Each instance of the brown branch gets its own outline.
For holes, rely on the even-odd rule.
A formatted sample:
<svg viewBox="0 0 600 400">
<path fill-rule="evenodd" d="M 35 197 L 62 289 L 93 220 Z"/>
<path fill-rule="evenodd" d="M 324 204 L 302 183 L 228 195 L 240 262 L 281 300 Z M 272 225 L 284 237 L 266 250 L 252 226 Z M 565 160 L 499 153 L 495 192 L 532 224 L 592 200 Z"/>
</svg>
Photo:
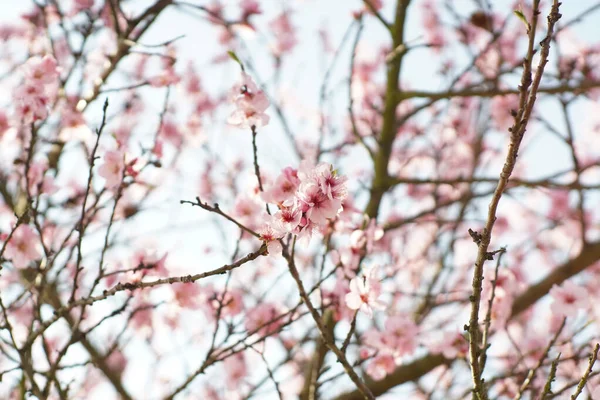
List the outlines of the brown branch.
<svg viewBox="0 0 600 400">
<path fill-rule="evenodd" d="M 575 393 L 571 396 L 571 400 L 576 400 L 579 395 L 582 391 L 587 381 L 598 356 L 598 352 L 600 348 L 600 344 L 597 343 L 594 348 L 589 358 L 588 366 L 577 387 Z"/>
<path fill-rule="evenodd" d="M 483 265 L 488 258 L 488 247 L 491 241 L 493 227 L 496 219 L 496 211 L 502 195 L 508 184 L 509 179 L 516 164 L 519 148 L 535 103 L 537 92 L 547 60 L 554 26 L 560 17 L 558 0 L 554 0 L 551 11 L 548 17 L 548 29 L 546 37 L 542 41 L 540 57 L 534 79 L 531 78 L 531 71 L 534 52 L 535 34 L 539 9 L 539 0 L 535 0 L 533 8 L 533 18 L 529 32 L 529 44 L 520 86 L 519 109 L 515 116 L 515 122 L 509 130 L 511 134 L 508 152 L 497 186 L 489 206 L 488 217 L 479 242 L 472 283 L 471 310 L 468 327 L 469 339 L 469 356 L 474 389 L 474 398 L 484 400 L 488 398 L 482 379 L 482 371 L 480 362 L 481 348 L 479 317 L 483 276 Z"/>
<path fill-rule="evenodd" d="M 414 98 L 424 98 L 432 100 L 437 100 L 466 97 L 473 97 L 486 98 L 511 95 L 517 95 L 520 93 L 518 89 L 480 88 L 470 88 L 459 90 L 449 90 L 441 92 L 419 91 L 404 91 L 397 94 L 397 97 L 402 100 Z M 551 94 L 560 94 L 567 93 L 580 94 L 591 89 L 600 87 L 600 81 L 585 80 L 575 84 L 563 84 L 551 86 L 546 86 L 538 88 L 538 93 Z"/>
<path fill-rule="evenodd" d="M 570 278 L 583 271 L 600 260 L 600 241 L 584 246 L 578 255 L 564 264 L 556 268 L 547 276 L 539 282 L 531 286 L 517 297 L 513 303 L 511 316 L 514 317 L 527 309 L 547 294 L 553 285 L 558 285 Z"/>
<path fill-rule="evenodd" d="M 510 319 L 515 318 L 547 294 L 554 284 L 559 284 L 593 265 L 600 260 L 600 241 L 588 245 L 582 249 L 579 255 L 558 267 L 544 279 L 540 282 L 531 286 L 514 300 Z M 380 395 L 399 385 L 419 378 L 437 367 L 452 362 L 437 354 L 429 354 L 409 364 L 404 365 L 398 368 L 384 379 L 377 381 L 367 379 L 367 384 L 375 395 Z M 337 396 L 336 400 L 362 399 L 356 391 Z"/>
<path fill-rule="evenodd" d="M 545 188 L 568 190 L 596 190 L 600 189 L 600 184 L 590 185 L 583 184 L 577 179 L 568 183 L 562 183 L 556 182 L 551 179 L 545 179 L 531 180 L 516 178 L 511 178 L 506 189 L 514 187 Z M 439 185 L 456 185 L 466 183 L 470 184 L 477 183 L 498 183 L 499 178 L 483 177 L 479 177 L 465 178 L 461 177 L 453 178 L 422 178 L 398 177 L 396 178 L 390 178 L 390 185 L 407 184 L 422 185 L 426 184 Z"/>
<path fill-rule="evenodd" d="M 544 362 L 548 357 L 551 349 L 555 344 L 563 330 L 565 326 L 566 322 L 566 316 L 562 322 L 560 326 L 546 347 L 535 366 L 531 369 L 529 371 L 525 379 L 520 387 L 518 392 L 515 396 L 514 400 L 520 400 L 523 394 L 528 388 L 531 383 L 534 379 L 537 372 L 542 366 Z"/>
<path fill-rule="evenodd" d="M 382 115 L 383 122 L 379 138 L 379 147 L 374 159 L 374 173 L 371 185 L 369 201 L 365 209 L 365 213 L 372 218 L 376 218 L 378 213 L 382 198 L 385 193 L 389 188 L 387 184 L 388 176 L 388 166 L 392 151 L 393 143 L 396 136 L 396 128 L 397 122 L 396 113 L 396 109 L 399 103 L 397 93 L 399 89 L 399 80 L 403 58 L 406 52 L 402 52 L 387 64 L 387 69 L 385 103 Z M 395 49 L 401 47 L 404 43 L 404 33 L 407 10 L 411 0 L 398 0 L 395 15 L 395 21 L 392 30 L 392 44 L 391 48 Z"/>
<path fill-rule="evenodd" d="M 300 278 L 299 273 L 295 265 L 294 256 L 294 246 L 292 246 L 292 254 L 284 254 L 287 259 L 290 272 L 297 286 L 302 300 L 307 307 L 317 326 L 322 338 L 329 349 L 336 355 L 337 359 L 342 365 L 346 373 L 357 387 L 359 391 L 364 399 L 374 400 L 375 398 L 372 392 L 362 379 L 358 375 L 348 361 L 345 355 L 337 346 L 327 327 L 324 325 L 322 317 L 312 303 L 308 295 Z"/>
<path fill-rule="evenodd" d="M 30 333 L 23 347 L 27 347 L 31 345 L 35 339 L 62 316 L 74 308 L 86 305 L 90 305 L 108 298 L 119 292 L 128 290 L 129 291 L 168 284 L 179 283 L 191 283 L 210 276 L 220 275 L 239 267 L 246 263 L 266 254 L 266 245 L 263 244 L 257 251 L 248 254 L 235 262 L 207 272 L 191 275 L 159 279 L 152 281 L 128 283 L 118 283 L 112 289 L 103 291 L 102 295 L 92 296 L 71 302 L 66 306 L 55 310 L 54 315 L 51 319 L 39 324 L 38 328 Z"/>
<path fill-rule="evenodd" d="M 561 353 L 559 353 L 553 362 L 552 362 L 550 371 L 541 395 L 540 396 L 540 400 L 545 400 L 550 393 L 551 395 L 551 385 L 554 380 L 556 376 L 557 368 Z"/>
<path fill-rule="evenodd" d="M 375 396 L 380 396 L 392 388 L 398 385 L 415 380 L 428 373 L 439 366 L 450 363 L 452 361 L 447 359 L 440 354 L 426 356 L 401 366 L 381 380 L 375 381 L 368 379 L 365 381 Z M 362 394 L 357 390 L 340 395 L 334 399 L 338 400 L 364 400 Z"/>
</svg>

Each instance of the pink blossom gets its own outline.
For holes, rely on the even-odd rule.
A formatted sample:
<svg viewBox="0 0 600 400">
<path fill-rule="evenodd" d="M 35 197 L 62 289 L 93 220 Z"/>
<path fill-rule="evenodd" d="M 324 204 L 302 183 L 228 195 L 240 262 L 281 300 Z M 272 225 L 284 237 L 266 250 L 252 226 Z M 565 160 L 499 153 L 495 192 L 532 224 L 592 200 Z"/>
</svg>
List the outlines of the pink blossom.
<svg viewBox="0 0 600 400">
<path fill-rule="evenodd" d="M 314 230 L 323 228 L 329 220 L 335 218 L 342 210 L 342 202 L 347 197 L 346 177 L 338 175 L 331 165 L 326 163 L 321 163 L 315 166 L 306 161 L 302 161 L 298 170 L 287 167 L 276 180 L 263 194 L 263 200 L 276 203 L 280 209 L 273 217 L 270 224 L 273 229 L 286 233 L 296 234 L 301 241 L 309 241 Z"/>
<path fill-rule="evenodd" d="M 373 315 L 373 308 L 381 310 L 385 308 L 385 305 L 378 299 L 380 295 L 380 285 L 375 276 L 378 269 L 376 266 L 366 271 L 364 276 L 353 278 L 350 282 L 350 293 L 346 294 L 345 298 L 346 304 L 352 310 L 360 310 L 366 313 L 371 319 Z"/>
<path fill-rule="evenodd" d="M 11 260 L 15 268 L 24 268 L 28 266 L 31 261 L 34 261 L 40 258 L 42 254 L 39 247 L 39 237 L 32 227 L 28 225 L 20 225 L 14 232 L 7 245 L 4 255 L 6 258 Z"/>
<path fill-rule="evenodd" d="M 367 331 L 363 336 L 363 344 L 381 353 L 392 354 L 397 361 L 403 356 L 413 353 L 417 345 L 416 339 L 418 334 L 418 327 L 408 316 L 402 315 L 397 315 L 388 318 L 385 323 L 384 330 L 380 332 L 374 329 Z"/>
<path fill-rule="evenodd" d="M 300 210 L 296 207 L 283 207 L 273 215 L 273 225 L 275 229 L 283 233 L 288 232 L 294 232 L 302 220 L 302 216 Z"/>
<path fill-rule="evenodd" d="M 383 237 L 384 233 L 383 229 L 380 227 L 378 227 L 376 221 L 373 219 L 369 221 L 366 230 L 354 230 L 350 236 L 351 246 L 355 250 L 361 249 L 365 247 L 368 254 L 373 251 L 374 242 L 379 241 Z"/>
<path fill-rule="evenodd" d="M 275 334 L 279 330 L 283 323 L 283 318 L 278 318 L 281 314 L 277 306 L 271 303 L 263 302 L 252 308 L 247 312 L 245 325 L 246 329 L 249 333 L 256 333 L 261 336 L 267 336 Z"/>
<path fill-rule="evenodd" d="M 433 46 L 435 50 L 439 51 L 440 47 L 444 45 L 445 41 L 445 35 L 441 28 L 442 28 L 437 11 L 436 11 L 438 7 L 428 0 L 422 4 L 423 10 L 422 16 L 423 26 L 425 29 L 426 39 L 427 43 Z"/>
<path fill-rule="evenodd" d="M 585 289 L 575 284 L 570 281 L 566 281 L 560 286 L 555 285 L 550 289 L 549 293 L 553 300 L 551 307 L 552 313 L 568 317 L 576 316 L 579 310 L 587 307 L 589 303 Z"/>
<path fill-rule="evenodd" d="M 259 198 L 247 195 L 241 195 L 236 198 L 233 214 L 241 223 L 251 228 L 256 228 L 259 224 L 264 214 L 264 204 L 259 203 Z"/>
<path fill-rule="evenodd" d="M 247 24 L 249 24 L 248 18 L 253 15 L 257 15 L 262 13 L 259 3 L 255 0 L 241 0 L 239 5 L 242 11 L 242 16 L 241 14 L 240 20 L 244 21 Z"/>
<path fill-rule="evenodd" d="M 324 224 L 327 220 L 335 217 L 341 210 L 342 200 L 338 198 L 329 199 L 326 194 L 322 192 L 321 188 L 314 182 L 308 181 L 310 182 L 302 182 L 298 191 L 298 198 L 301 209 L 313 222 L 319 225 Z"/>
<path fill-rule="evenodd" d="M 38 120 L 46 119 L 48 112 L 47 105 L 48 107 L 49 100 L 44 91 L 42 86 L 26 83 L 26 84 L 19 86 L 14 93 L 16 115 L 22 124 L 26 125 Z"/>
<path fill-rule="evenodd" d="M 298 171 L 290 167 L 286 167 L 271 186 L 263 192 L 262 196 L 265 201 L 276 204 L 283 203 L 293 198 L 300 183 L 300 179 L 298 177 Z"/>
<path fill-rule="evenodd" d="M 56 59 L 50 55 L 47 55 L 42 58 L 38 56 L 31 57 L 23 66 L 23 71 L 26 83 L 33 85 L 38 85 L 42 86 L 54 83 L 58 78 L 58 69 Z"/>
<path fill-rule="evenodd" d="M 455 332 L 453 333 L 444 335 L 442 340 L 439 344 L 435 346 L 431 346 L 431 351 L 440 353 L 448 359 L 455 359 L 458 357 L 465 357 L 468 351 L 468 342 L 466 338 L 459 332 Z"/>
<path fill-rule="evenodd" d="M 381 380 L 394 371 L 396 364 L 393 356 L 388 354 L 381 354 L 374 357 L 368 364 L 366 368 L 366 372 L 372 378 L 376 380 Z"/>
<path fill-rule="evenodd" d="M 338 173 L 333 168 L 331 164 L 323 163 L 319 163 L 315 168 L 316 181 L 322 191 L 330 200 L 337 199 L 344 199 L 347 195 L 347 189 L 346 187 L 347 177 L 336 174 Z"/>
<path fill-rule="evenodd" d="M 161 138 L 172 143 L 178 150 L 183 142 L 183 135 L 177 124 L 169 119 L 166 119 L 161 126 L 159 134 Z"/>
<path fill-rule="evenodd" d="M 132 262 L 135 268 L 139 268 L 144 271 L 145 274 L 149 273 L 153 275 L 163 276 L 167 276 L 168 272 L 165 265 L 168 254 L 166 251 L 161 257 L 155 250 L 140 249 L 134 254 Z"/>
<path fill-rule="evenodd" d="M 86 139 L 91 132 L 87 126 L 83 115 L 72 107 L 67 107 L 62 111 L 61 118 L 61 130 L 59 138 L 65 142 L 74 139 L 79 139 L 81 140 Z"/>
<path fill-rule="evenodd" d="M 153 309 L 151 304 L 145 300 L 141 299 L 137 301 L 135 311 L 132 315 L 131 320 L 132 326 L 137 330 L 144 330 L 151 329 L 153 325 Z"/>
<path fill-rule="evenodd" d="M 114 349 L 106 359 L 106 361 L 111 370 L 115 372 L 120 376 L 122 375 L 125 370 L 127 366 L 128 360 L 121 351 L 117 348 L 118 349 Z"/>
<path fill-rule="evenodd" d="M 222 307 L 221 314 L 224 316 L 234 316 L 240 314 L 243 310 L 244 306 L 242 293 L 236 289 L 229 289 L 222 298 Z"/>
<path fill-rule="evenodd" d="M 75 0 L 73 6 L 73 7 L 70 13 L 71 16 L 83 11 L 87 10 L 91 10 L 94 5 L 94 0 Z"/>
<path fill-rule="evenodd" d="M 556 220 L 566 215 L 568 215 L 569 211 L 569 191 L 552 191 L 551 194 L 551 203 L 550 208 L 547 215 L 549 219 Z"/>
<path fill-rule="evenodd" d="M 236 106 L 236 110 L 230 115 L 228 121 L 231 125 L 238 126 L 242 128 L 257 127 L 261 127 L 267 125 L 270 119 L 268 115 L 264 113 L 270 104 L 266 95 L 256 84 L 248 74 L 242 72 L 242 83 L 234 89 L 232 100 Z"/>
<path fill-rule="evenodd" d="M 382 9 L 383 5 L 383 1 L 381 0 L 365 0 L 365 3 L 369 3 L 370 7 L 366 7 L 366 9 L 369 13 L 373 13 L 373 11 L 371 9 L 371 7 L 376 11 L 378 11 Z"/>
<path fill-rule="evenodd" d="M 242 383 L 242 379 L 247 376 L 248 372 L 246 363 L 244 353 L 237 353 L 232 356 L 226 358 L 223 364 L 224 368 L 226 372 L 226 378 L 227 388 L 233 389 L 237 387 Z"/>
<path fill-rule="evenodd" d="M 209 285 L 204 287 L 200 291 L 200 300 L 207 315 L 213 318 L 215 318 L 220 307 L 220 313 L 221 317 L 232 317 L 241 313 L 244 307 L 242 293 L 237 289 L 229 288 L 224 295 L 222 291 L 215 289 L 213 286 Z"/>
<path fill-rule="evenodd" d="M 197 284 L 193 283 L 186 283 L 181 285 L 173 286 L 173 290 L 175 299 L 180 306 L 186 308 L 198 308 L 198 303 L 199 297 L 201 290 Z"/>
<path fill-rule="evenodd" d="M 173 67 L 169 66 L 171 67 L 166 68 L 162 73 L 156 76 L 152 77 L 148 79 L 149 84 L 153 87 L 164 87 L 172 85 L 177 84 L 181 79 L 176 73 Z"/>
<path fill-rule="evenodd" d="M 284 54 L 292 50 L 297 45 L 297 40 L 294 27 L 292 25 L 288 13 L 283 13 L 270 23 L 272 31 L 276 38 L 275 44 L 273 46 L 273 52 L 276 57 L 280 57 Z"/>
<path fill-rule="evenodd" d="M 392 349 L 395 356 L 400 357 L 407 354 L 411 354 L 415 349 L 417 344 L 416 340 L 419 329 L 412 319 L 404 315 L 397 315 L 388 318 L 385 324 L 385 329 L 383 333 L 384 337 L 384 342 Z"/>
<path fill-rule="evenodd" d="M 388 354 L 379 354 L 372 359 L 367 366 L 367 373 L 372 378 L 376 380 L 382 379 L 393 372 L 396 367 L 396 364 L 393 357 Z"/>
<path fill-rule="evenodd" d="M 114 151 L 107 151 L 104 156 L 104 164 L 100 166 L 98 170 L 98 174 L 102 177 L 106 179 L 106 188 L 113 188 L 120 185 L 122 180 L 125 166 L 124 163 L 124 156 L 121 150 L 116 150 Z"/>
<path fill-rule="evenodd" d="M 284 236 L 284 232 L 279 231 L 273 228 L 271 225 L 268 224 L 259 230 L 260 239 L 267 245 L 268 254 L 279 255 L 282 251 L 282 246 L 279 240 Z"/>
</svg>

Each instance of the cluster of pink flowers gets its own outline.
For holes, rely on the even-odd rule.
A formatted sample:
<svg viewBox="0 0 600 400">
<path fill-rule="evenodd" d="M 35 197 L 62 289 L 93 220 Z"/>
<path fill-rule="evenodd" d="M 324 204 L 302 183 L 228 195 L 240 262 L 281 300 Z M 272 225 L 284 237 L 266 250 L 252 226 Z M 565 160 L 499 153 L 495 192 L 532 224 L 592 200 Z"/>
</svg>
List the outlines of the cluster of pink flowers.
<svg viewBox="0 0 600 400">
<path fill-rule="evenodd" d="M 277 204 L 278 210 L 260 231 L 261 239 L 267 243 L 269 252 L 281 252 L 281 247 L 278 240 L 288 233 L 296 234 L 301 238 L 310 239 L 314 230 L 324 227 L 328 220 L 336 217 L 342 209 L 342 202 L 347 197 L 346 177 L 337 174 L 330 163 L 320 163 L 313 167 L 307 161 L 303 161 L 298 170 L 289 167 L 284 169 L 273 185 L 263 192 L 262 197 L 266 202 Z"/>
<path fill-rule="evenodd" d="M 364 359 L 374 357 L 367 366 L 366 371 L 372 378 L 378 380 L 383 378 L 394 370 L 396 366 L 400 364 L 402 357 L 413 354 L 417 346 L 416 338 L 419 330 L 417 326 L 409 316 L 398 315 L 397 316 L 389 317 L 385 323 L 384 330 L 380 332 L 374 328 L 366 332 L 362 337 L 364 346 L 361 350 L 361 357 Z"/>
<path fill-rule="evenodd" d="M 232 94 L 232 101 L 236 106 L 236 110 L 229 116 L 228 123 L 243 128 L 251 128 L 261 127 L 267 125 L 270 119 L 265 111 L 270 105 L 269 101 L 265 93 L 261 91 L 251 77 L 242 70 L 242 79 L 241 84 L 235 87 Z"/>
<path fill-rule="evenodd" d="M 58 87 L 57 82 L 59 74 L 56 59 L 49 55 L 42 57 L 37 56 L 31 57 L 22 67 L 24 78 L 23 84 L 17 87 L 13 95 L 16 111 L 16 116 L 23 125 L 29 124 L 35 121 L 45 119 L 48 115 L 48 106 L 52 99 L 56 96 Z"/>
</svg>

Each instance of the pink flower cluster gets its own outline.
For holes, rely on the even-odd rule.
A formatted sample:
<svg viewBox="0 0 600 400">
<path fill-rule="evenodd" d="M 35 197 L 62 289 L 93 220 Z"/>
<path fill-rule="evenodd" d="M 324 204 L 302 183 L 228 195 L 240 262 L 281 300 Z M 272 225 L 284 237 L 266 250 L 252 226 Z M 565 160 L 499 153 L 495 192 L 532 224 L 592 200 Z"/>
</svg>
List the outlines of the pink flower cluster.
<svg viewBox="0 0 600 400">
<path fill-rule="evenodd" d="M 263 192 L 262 197 L 266 202 L 277 204 L 278 210 L 260 232 L 261 238 L 267 243 L 269 252 L 281 252 L 281 247 L 278 240 L 288 233 L 296 234 L 300 239 L 305 238 L 309 240 L 314 230 L 324 227 L 328 220 L 336 217 L 342 209 L 342 202 L 347 197 L 346 177 L 337 174 L 330 163 L 320 163 L 313 167 L 307 161 L 303 161 L 298 170 L 289 167 L 284 169 L 282 173 L 269 188 Z"/>
<path fill-rule="evenodd" d="M 394 370 L 396 366 L 400 364 L 402 357 L 413 353 L 418 345 L 416 340 L 419 330 L 417 325 L 407 316 L 400 315 L 389 317 L 385 323 L 384 330 L 381 332 L 373 328 L 365 333 L 362 338 L 365 347 L 361 348 L 361 357 L 366 358 L 373 357 L 366 369 L 367 373 L 374 379 L 378 380 L 383 378 Z"/>
<path fill-rule="evenodd" d="M 242 71 L 242 81 L 240 85 L 235 87 L 232 96 L 232 101 L 236 106 L 236 110 L 232 113 L 228 119 L 229 124 L 243 128 L 256 127 L 261 127 L 267 125 L 270 119 L 265 111 L 270 105 L 269 101 L 265 93 L 260 89 L 249 75 Z"/>
<path fill-rule="evenodd" d="M 57 86 L 58 72 L 57 62 L 54 57 L 47 55 L 42 58 L 38 56 L 31 57 L 22 67 L 24 77 L 24 81 L 22 85 L 18 86 L 13 95 L 16 109 L 16 115 L 20 122 L 24 125 L 30 124 L 35 121 L 45 119 L 48 115 L 48 106 L 52 99 L 56 96 L 58 85 Z"/>
</svg>

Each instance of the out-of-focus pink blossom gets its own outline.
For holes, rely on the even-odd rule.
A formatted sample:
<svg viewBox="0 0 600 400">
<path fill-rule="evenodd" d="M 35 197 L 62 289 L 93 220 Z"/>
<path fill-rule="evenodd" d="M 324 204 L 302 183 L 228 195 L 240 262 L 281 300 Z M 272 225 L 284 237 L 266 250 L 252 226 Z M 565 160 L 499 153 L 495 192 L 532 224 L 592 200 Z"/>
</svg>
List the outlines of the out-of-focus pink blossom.
<svg viewBox="0 0 600 400">
<path fill-rule="evenodd" d="M 242 312 L 244 308 L 243 298 L 240 290 L 229 288 L 225 294 L 220 290 L 216 289 L 210 285 L 201 288 L 200 293 L 200 301 L 206 314 L 212 318 L 215 318 L 220 308 L 220 317 L 232 317 Z"/>
<path fill-rule="evenodd" d="M 252 308 L 247 312 L 245 326 L 248 332 L 256 333 L 261 336 L 273 335 L 279 330 L 283 323 L 283 318 L 278 318 L 282 314 L 276 305 L 267 302 L 263 302 Z"/>
<path fill-rule="evenodd" d="M 411 354 L 415 350 L 417 343 L 417 337 L 419 329 L 412 319 L 404 315 L 397 315 L 387 318 L 383 333 L 383 342 L 387 344 L 388 348 L 392 349 L 395 356 L 399 358 L 407 354 Z"/>
<path fill-rule="evenodd" d="M 453 332 L 455 333 L 444 334 L 441 340 L 428 346 L 429 350 L 434 353 L 440 353 L 448 359 L 455 359 L 459 357 L 465 357 L 468 351 L 468 342 L 463 335 L 459 332 Z"/>
<path fill-rule="evenodd" d="M 193 309 L 198 307 L 200 298 L 201 289 L 199 285 L 195 283 L 184 283 L 184 284 L 173 286 L 173 290 L 175 298 L 177 302 L 181 307 Z"/>
<path fill-rule="evenodd" d="M 365 358 L 375 354 L 377 355 L 373 361 L 375 364 L 367 368 L 367 372 L 375 379 L 380 379 L 391 372 L 394 368 L 402 362 L 402 357 L 413 354 L 417 345 L 417 338 L 419 330 L 417 326 L 411 318 L 405 315 L 397 315 L 388 318 L 385 323 L 384 330 L 380 332 L 373 328 L 364 333 L 362 339 L 364 347 L 361 348 L 361 356 Z"/>
<path fill-rule="evenodd" d="M 282 172 L 271 186 L 262 193 L 262 196 L 265 201 L 276 204 L 281 204 L 293 198 L 300 183 L 296 170 L 290 167 L 285 167 Z"/>
<path fill-rule="evenodd" d="M 578 311 L 581 309 L 585 309 L 589 304 L 588 297 L 584 288 L 577 285 L 570 281 L 566 281 L 560 286 L 555 285 L 550 289 L 549 293 L 553 300 L 551 307 L 552 311 L 555 315 L 561 315 L 565 317 L 571 317 L 576 316 Z"/>
<path fill-rule="evenodd" d="M 123 374 L 127 366 L 128 360 L 118 348 L 113 350 L 107 358 L 106 361 L 112 371 L 116 372 L 120 376 Z"/>
<path fill-rule="evenodd" d="M 107 151 L 104 156 L 104 163 L 99 167 L 98 171 L 98 175 L 106 179 L 106 188 L 113 188 L 119 186 L 122 180 L 125 166 L 124 161 L 124 155 L 122 151 L 118 150 L 112 151 Z"/>
<path fill-rule="evenodd" d="M 69 14 L 70 15 L 72 16 L 77 14 L 82 11 L 91 10 L 94 5 L 94 0 L 74 0 L 72 9 L 71 10 Z"/>
<path fill-rule="evenodd" d="M 376 356 L 367 364 L 366 371 L 368 375 L 372 378 L 376 380 L 381 380 L 394 371 L 396 364 L 393 356 L 389 354 L 381 354 Z"/>
<path fill-rule="evenodd" d="M 251 25 L 249 21 L 249 18 L 254 15 L 258 15 L 262 13 L 262 11 L 260 8 L 260 4 L 255 0 L 240 0 L 240 6 L 242 13 L 240 19 L 243 23 L 247 25 Z"/>
<path fill-rule="evenodd" d="M 164 70 L 161 74 L 154 76 L 148 79 L 149 84 L 153 87 L 165 87 L 179 83 L 181 79 L 175 72 L 174 68 L 170 67 Z"/>
<path fill-rule="evenodd" d="M 242 81 L 240 85 L 235 87 L 232 100 L 236 106 L 236 110 L 232 113 L 228 119 L 229 124 L 243 128 L 260 127 L 267 125 L 270 118 L 264 111 L 271 105 L 266 95 L 256 84 L 248 74 L 242 71 Z"/>
<path fill-rule="evenodd" d="M 275 36 L 275 42 L 272 48 L 274 55 L 278 58 L 290 51 L 295 47 L 298 41 L 297 40 L 295 30 L 291 23 L 290 17 L 288 13 L 283 13 L 273 20 L 270 25 L 272 31 Z"/>
<path fill-rule="evenodd" d="M 40 258 L 42 254 L 40 250 L 39 237 L 32 227 L 28 225 L 20 225 L 14 232 L 7 245 L 4 253 L 4 257 L 11 260 L 15 268 L 24 268 L 28 266 L 30 262 L 34 261 Z"/>
<path fill-rule="evenodd" d="M 42 86 L 55 83 L 58 78 L 58 68 L 56 60 L 53 56 L 47 55 L 43 57 L 35 56 L 30 58 L 23 66 L 23 72 L 25 80 L 28 84 Z"/>
<path fill-rule="evenodd" d="M 245 358 L 244 353 L 237 353 L 232 356 L 226 358 L 223 364 L 226 374 L 226 384 L 229 389 L 233 389 L 237 387 L 241 384 L 243 379 L 247 376 L 248 372 Z"/>
<path fill-rule="evenodd" d="M 253 229 L 254 229 L 262 225 L 265 212 L 264 204 L 261 204 L 256 196 L 243 194 L 235 200 L 233 215 L 243 224 Z"/>
</svg>

